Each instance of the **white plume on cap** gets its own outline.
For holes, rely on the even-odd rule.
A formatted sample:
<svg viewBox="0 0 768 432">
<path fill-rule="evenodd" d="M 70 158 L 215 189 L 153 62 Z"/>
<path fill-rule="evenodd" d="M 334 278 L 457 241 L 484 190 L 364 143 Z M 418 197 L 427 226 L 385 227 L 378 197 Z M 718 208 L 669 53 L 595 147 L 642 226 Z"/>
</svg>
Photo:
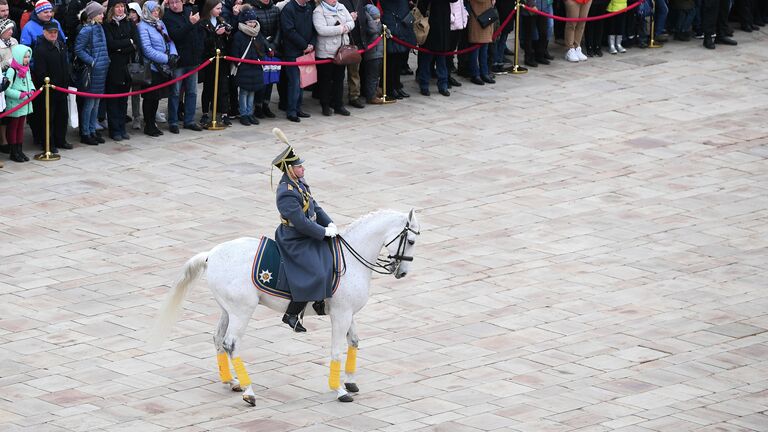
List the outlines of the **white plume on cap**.
<svg viewBox="0 0 768 432">
<path fill-rule="evenodd" d="M 290 144 L 286 136 L 281 129 L 275 127 L 272 131 L 275 136 L 276 137 L 281 141 L 286 144 Z"/>
</svg>

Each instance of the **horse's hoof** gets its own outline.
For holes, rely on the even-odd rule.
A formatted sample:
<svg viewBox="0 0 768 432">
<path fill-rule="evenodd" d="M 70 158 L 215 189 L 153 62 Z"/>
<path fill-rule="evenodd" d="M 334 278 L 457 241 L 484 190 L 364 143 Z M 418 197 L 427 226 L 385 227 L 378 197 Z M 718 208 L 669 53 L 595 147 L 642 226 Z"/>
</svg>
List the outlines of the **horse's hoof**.
<svg viewBox="0 0 768 432">
<path fill-rule="evenodd" d="M 251 395 L 243 395 L 243 400 L 252 406 L 252 407 L 255 406 L 255 400 L 256 402 L 255 396 Z"/>
<path fill-rule="evenodd" d="M 354 393 L 358 393 L 359 391 L 359 390 L 358 386 L 354 383 L 345 383 L 345 387 L 347 391 Z"/>
<path fill-rule="evenodd" d="M 337 398 L 339 402 L 353 402 L 354 400 L 348 393 Z"/>
<path fill-rule="evenodd" d="M 236 386 L 232 386 L 231 389 L 234 392 L 241 392 L 244 390 L 238 385 L 234 385 Z"/>
</svg>

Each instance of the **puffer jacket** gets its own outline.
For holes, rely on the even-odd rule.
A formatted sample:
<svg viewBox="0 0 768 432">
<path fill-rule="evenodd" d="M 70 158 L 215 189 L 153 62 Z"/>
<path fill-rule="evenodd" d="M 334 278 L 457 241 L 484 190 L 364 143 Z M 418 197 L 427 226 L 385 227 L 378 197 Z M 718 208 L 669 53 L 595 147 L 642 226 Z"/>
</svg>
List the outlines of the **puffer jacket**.
<svg viewBox="0 0 768 432">
<path fill-rule="evenodd" d="M 322 2 L 313 10 L 313 24 L 318 35 L 315 55 L 317 59 L 326 59 L 333 58 L 340 47 L 350 43 L 349 32 L 344 33 L 345 26 L 351 31 L 354 27 L 354 21 L 344 5 L 340 3 L 337 3 L 335 12 L 325 8 Z"/>
<path fill-rule="evenodd" d="M 162 29 L 162 33 L 154 26 L 143 20 L 138 23 L 139 38 L 141 42 L 141 50 L 146 61 L 159 64 L 167 64 L 169 60 L 169 54 L 178 54 L 174 42 L 169 39 L 168 43 L 163 36 L 163 33 L 167 36 L 167 31 L 163 22 L 158 20 L 158 26 Z M 151 71 L 160 72 L 155 64 L 151 64 Z"/>
<path fill-rule="evenodd" d="M 104 93 L 109 65 L 110 61 L 105 34 L 102 25 L 94 23 L 92 24 L 84 25 L 78 34 L 75 44 L 75 55 L 87 65 L 91 66 L 91 79 L 90 86 L 85 89 L 78 90 L 93 93 Z"/>
<path fill-rule="evenodd" d="M 17 76 L 16 71 L 12 66 L 4 73 L 11 83 L 5 92 L 6 110 L 13 109 L 27 99 L 21 99 L 21 92 L 32 92 L 36 90 L 33 82 L 31 69 L 27 71 L 25 77 Z M 28 52 L 31 56 L 32 50 L 27 46 L 19 44 L 12 47 L 12 54 L 13 58 L 18 64 L 23 64 L 23 59 Z M 21 117 L 33 113 L 32 103 L 29 103 L 20 109 L 9 115 L 9 117 Z"/>
<path fill-rule="evenodd" d="M 258 21 L 261 27 L 260 34 L 264 36 L 270 49 L 277 52 L 281 42 L 280 13 L 280 9 L 276 6 L 272 0 L 266 5 L 259 0 L 255 0 L 248 3 L 254 6 Z"/>
<path fill-rule="evenodd" d="M 231 54 L 234 57 L 243 58 L 249 60 L 262 60 L 265 54 L 265 48 L 266 40 L 259 32 L 256 37 L 252 37 L 239 30 L 234 37 Z M 239 63 L 235 77 L 235 81 L 238 88 L 247 91 L 258 91 L 262 89 L 264 85 L 263 80 L 263 70 L 261 65 L 243 63 Z M 234 66 L 239 62 L 233 61 Z"/>
</svg>

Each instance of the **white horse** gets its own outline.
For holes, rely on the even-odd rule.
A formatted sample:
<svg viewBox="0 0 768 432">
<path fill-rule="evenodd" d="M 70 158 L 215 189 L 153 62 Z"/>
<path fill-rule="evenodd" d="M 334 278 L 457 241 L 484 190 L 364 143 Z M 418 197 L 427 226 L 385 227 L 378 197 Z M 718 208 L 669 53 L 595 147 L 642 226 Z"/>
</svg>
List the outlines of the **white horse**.
<svg viewBox="0 0 768 432">
<path fill-rule="evenodd" d="M 330 316 L 332 328 L 332 342 L 329 387 L 337 393 L 338 401 L 349 402 L 353 400 L 348 392 L 357 393 L 359 389 L 355 383 L 356 359 L 358 340 L 354 316 L 367 302 L 372 271 L 383 270 L 399 279 L 407 275 L 413 255 L 414 246 L 420 227 L 413 210 L 408 215 L 390 210 L 382 210 L 362 217 L 352 223 L 341 236 L 351 248 L 345 247 L 346 269 L 332 298 L 326 300 L 326 311 Z M 240 353 L 243 349 L 240 343 L 255 308 L 260 304 L 281 313 L 285 312 L 289 301 L 257 290 L 251 279 L 252 266 L 260 239 L 245 237 L 219 244 L 209 251 L 199 253 L 185 263 L 183 273 L 171 292 L 149 336 L 149 343 L 158 345 L 166 339 L 181 310 L 181 303 L 193 282 L 206 267 L 208 285 L 222 311 L 214 338 L 221 381 L 229 385 L 233 391 L 243 391 L 243 400 L 255 406 L 255 395 Z M 341 359 L 345 338 L 348 346 L 345 365 L 345 380 L 342 388 L 340 379 Z M 375 264 L 383 247 L 388 250 L 387 265 Z M 237 378 L 232 377 L 229 363 L 230 359 Z M 315 314 L 313 307 L 306 307 L 306 314 Z M 354 259 L 355 251 L 360 258 Z"/>
</svg>

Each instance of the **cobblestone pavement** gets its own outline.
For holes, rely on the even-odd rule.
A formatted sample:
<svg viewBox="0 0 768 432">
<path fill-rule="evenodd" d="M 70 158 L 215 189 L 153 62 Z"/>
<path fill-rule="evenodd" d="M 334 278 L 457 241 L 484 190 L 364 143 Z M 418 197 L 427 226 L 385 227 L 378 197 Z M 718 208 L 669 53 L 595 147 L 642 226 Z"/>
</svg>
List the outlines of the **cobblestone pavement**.
<svg viewBox="0 0 768 432">
<path fill-rule="evenodd" d="M 764 33 L 736 34 L 740 46 L 705 51 L 698 40 L 570 65 L 560 59 L 525 76 L 501 76 L 495 86 L 462 85 L 450 98 L 418 96 L 412 79 L 405 80 L 414 97 L 394 105 L 354 110 L 352 118 L 323 118 L 314 102 L 308 103 L 312 118 L 297 125 L 280 120 L 249 128 L 238 125 L 221 132 L 166 134 L 159 140 L 136 134 L 131 141 L 63 151 L 61 162 L 6 163 L 0 181 L 0 431 L 315 431 L 336 430 L 363 431 L 768 431 L 768 271 L 768 125 L 768 36 Z M 294 334 L 269 310 L 258 309 L 249 326 L 243 355 L 255 384 L 257 407 L 250 407 L 218 381 L 211 336 L 219 311 L 203 282 L 195 285 L 170 341 L 154 352 L 142 342 L 145 331 L 185 259 L 230 238 L 273 233 L 277 221 L 268 163 L 281 149 L 268 130 L 280 125 L 307 160 L 307 175 L 319 200 L 341 226 L 376 208 L 418 209 L 423 229 L 411 275 L 402 280 L 376 276 L 370 302 L 360 314 L 359 394 L 351 405 L 338 403 L 327 387 L 330 328 L 327 319 L 307 318 L 308 334 Z"/>
</svg>

